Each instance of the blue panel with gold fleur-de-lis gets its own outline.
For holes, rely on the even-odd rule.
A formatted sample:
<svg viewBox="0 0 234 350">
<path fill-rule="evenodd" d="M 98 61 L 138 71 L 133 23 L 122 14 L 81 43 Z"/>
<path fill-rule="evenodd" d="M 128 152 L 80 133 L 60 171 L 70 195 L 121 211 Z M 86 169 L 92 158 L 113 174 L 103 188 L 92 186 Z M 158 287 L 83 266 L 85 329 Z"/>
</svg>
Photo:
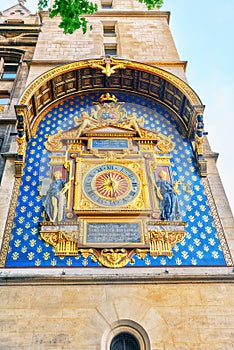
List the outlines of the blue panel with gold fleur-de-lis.
<svg viewBox="0 0 234 350">
<path fill-rule="evenodd" d="M 182 242 L 173 246 L 173 257 L 163 256 L 152 256 L 148 253 L 143 259 L 135 255 L 133 260 L 126 265 L 135 267 L 186 266 L 226 266 L 224 254 L 221 247 L 220 238 L 212 215 L 209 201 L 205 193 L 203 183 L 196 166 L 194 154 L 189 140 L 183 136 L 173 117 L 172 112 L 157 102 L 138 95 L 114 92 L 118 99 L 125 102 L 124 106 L 127 110 L 144 116 L 144 128 L 160 132 L 166 136 L 173 135 L 174 149 L 171 153 L 171 168 L 174 179 L 180 179 L 190 187 L 190 193 L 181 191 L 178 195 L 180 210 L 182 221 L 187 222 L 186 234 Z M 91 259 L 91 257 L 84 258 L 80 253 L 76 256 L 56 256 L 53 247 L 42 240 L 39 234 L 39 223 L 44 220 L 42 199 L 39 194 L 39 190 L 42 180 L 51 176 L 49 152 L 44 145 L 48 135 L 54 135 L 60 130 L 64 131 L 75 127 L 74 117 L 80 118 L 83 111 L 89 111 L 94 107 L 92 103 L 98 100 L 100 93 L 87 93 L 86 95 L 78 96 L 62 101 L 45 115 L 39 125 L 36 136 L 31 138 L 28 144 L 25 165 L 16 210 L 9 249 L 6 261 L 6 267 L 96 267 L 100 266 L 98 262 Z"/>
</svg>

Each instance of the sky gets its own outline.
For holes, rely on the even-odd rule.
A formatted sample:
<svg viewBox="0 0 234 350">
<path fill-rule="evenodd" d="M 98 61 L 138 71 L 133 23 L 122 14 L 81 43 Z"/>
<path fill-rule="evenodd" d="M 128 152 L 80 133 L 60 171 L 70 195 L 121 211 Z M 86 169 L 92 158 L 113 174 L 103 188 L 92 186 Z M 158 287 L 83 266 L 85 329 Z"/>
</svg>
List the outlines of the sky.
<svg viewBox="0 0 234 350">
<path fill-rule="evenodd" d="M 186 74 L 188 79 L 189 84 L 196 92 L 205 106 L 204 118 L 205 130 L 208 134 L 208 138 L 213 151 L 219 153 L 217 164 L 218 168 L 229 202 L 234 214 L 234 110 L 231 104 L 234 97 L 234 67 L 233 63 L 234 55 L 234 45 L 233 41 L 234 29 L 234 23 L 233 19 L 234 9 L 234 0 L 164 0 L 164 4 L 161 10 L 167 11 L 171 11 L 170 24 L 171 31 L 181 60 L 188 61 Z M 16 4 L 18 0 L 0 0 L 0 11 Z M 27 0 L 25 5 L 33 14 L 37 9 L 37 0 Z"/>
</svg>

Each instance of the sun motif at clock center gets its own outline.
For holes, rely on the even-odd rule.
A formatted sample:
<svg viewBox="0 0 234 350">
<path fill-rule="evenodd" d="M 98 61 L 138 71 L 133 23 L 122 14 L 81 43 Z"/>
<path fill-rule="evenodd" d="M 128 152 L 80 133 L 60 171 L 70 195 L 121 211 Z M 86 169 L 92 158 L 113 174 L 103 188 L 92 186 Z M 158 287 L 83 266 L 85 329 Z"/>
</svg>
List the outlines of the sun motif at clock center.
<svg viewBox="0 0 234 350">
<path fill-rule="evenodd" d="M 93 180 L 92 185 L 93 190 L 97 192 L 102 198 L 114 200 L 118 198 L 119 199 L 126 195 L 130 190 L 130 183 L 128 177 L 124 174 L 118 171 L 110 170 L 106 171 L 104 171 L 96 175 Z"/>
<path fill-rule="evenodd" d="M 86 196 L 90 200 L 98 205 L 98 206 L 111 207 L 115 208 L 125 206 L 130 202 L 136 198 L 140 192 L 140 182 L 136 174 L 126 167 L 115 163 L 105 163 L 97 166 L 88 171 L 84 179 L 83 184 L 83 190 Z"/>
</svg>

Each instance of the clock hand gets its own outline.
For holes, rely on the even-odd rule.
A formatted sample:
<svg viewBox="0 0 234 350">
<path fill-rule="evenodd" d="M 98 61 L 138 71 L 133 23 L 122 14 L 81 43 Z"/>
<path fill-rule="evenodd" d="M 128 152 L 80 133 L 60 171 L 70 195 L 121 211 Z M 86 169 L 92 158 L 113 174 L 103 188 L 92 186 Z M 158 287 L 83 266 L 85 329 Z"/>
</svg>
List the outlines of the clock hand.
<svg viewBox="0 0 234 350">
<path fill-rule="evenodd" d="M 115 188 L 114 187 L 115 181 L 112 180 L 110 184 L 112 189 L 113 196 L 116 200 L 117 197 L 117 193 Z"/>
<path fill-rule="evenodd" d="M 116 197 L 116 192 L 114 188 L 114 182 L 112 176 L 112 175 L 109 171 L 108 174 L 108 178 L 110 181 L 109 186 L 111 186 L 112 191 L 111 191 L 113 194 L 115 199 Z"/>
<path fill-rule="evenodd" d="M 116 196 L 116 194 L 114 188 L 112 180 L 109 184 L 105 184 L 98 186 L 97 185 L 95 191 L 103 190 L 104 189 L 108 190 L 108 186 L 110 190 L 110 193 L 114 192 L 113 193 L 115 198 Z M 112 198 L 112 193 L 111 196 Z"/>
<path fill-rule="evenodd" d="M 112 186 L 112 182 L 109 176 L 108 178 L 104 179 L 106 180 L 101 182 L 103 183 L 99 185 L 96 185 L 97 190 L 98 189 L 101 189 L 105 187 Z M 106 181 L 107 179 L 108 181 L 109 182 Z"/>
<path fill-rule="evenodd" d="M 116 200 L 116 192 L 114 188 L 112 186 L 113 190 L 114 197 Z"/>
</svg>

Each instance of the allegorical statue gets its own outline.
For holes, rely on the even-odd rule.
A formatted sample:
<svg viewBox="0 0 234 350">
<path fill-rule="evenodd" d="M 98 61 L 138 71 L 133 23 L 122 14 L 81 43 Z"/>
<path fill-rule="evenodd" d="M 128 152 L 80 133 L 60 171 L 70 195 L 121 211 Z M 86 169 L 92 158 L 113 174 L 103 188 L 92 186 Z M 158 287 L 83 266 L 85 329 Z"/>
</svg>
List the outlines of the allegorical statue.
<svg viewBox="0 0 234 350">
<path fill-rule="evenodd" d="M 123 125 L 125 125 L 136 130 L 138 132 L 139 136 L 141 136 L 141 132 L 140 127 L 142 127 L 144 124 L 144 116 L 138 117 L 137 113 L 133 112 L 131 115 L 127 115 L 125 118 Z"/>
<path fill-rule="evenodd" d="M 178 183 L 175 183 L 174 187 L 170 182 L 167 181 L 167 173 L 163 170 L 159 172 L 159 176 L 160 180 L 156 181 L 156 194 L 159 200 L 159 209 L 161 210 L 160 219 L 163 220 L 172 221 L 180 219 L 178 200 L 176 192 L 176 188 L 178 187 Z"/>
<path fill-rule="evenodd" d="M 46 192 L 44 204 L 46 214 L 48 217 L 50 221 L 55 222 L 63 221 L 64 219 L 64 211 L 66 203 L 66 198 L 65 194 L 69 188 L 69 184 L 66 183 L 64 179 L 62 179 L 62 173 L 59 171 L 55 171 L 53 175 L 54 176 L 54 180 L 50 185 L 48 191 Z"/>
<path fill-rule="evenodd" d="M 81 113 L 81 119 L 80 119 L 77 117 L 74 118 L 75 123 L 79 126 L 77 133 L 77 137 L 79 137 L 86 128 L 93 127 L 97 126 L 98 121 L 95 119 L 94 114 L 94 110 L 92 110 L 92 112 L 90 115 L 86 112 L 85 111 Z"/>
</svg>

